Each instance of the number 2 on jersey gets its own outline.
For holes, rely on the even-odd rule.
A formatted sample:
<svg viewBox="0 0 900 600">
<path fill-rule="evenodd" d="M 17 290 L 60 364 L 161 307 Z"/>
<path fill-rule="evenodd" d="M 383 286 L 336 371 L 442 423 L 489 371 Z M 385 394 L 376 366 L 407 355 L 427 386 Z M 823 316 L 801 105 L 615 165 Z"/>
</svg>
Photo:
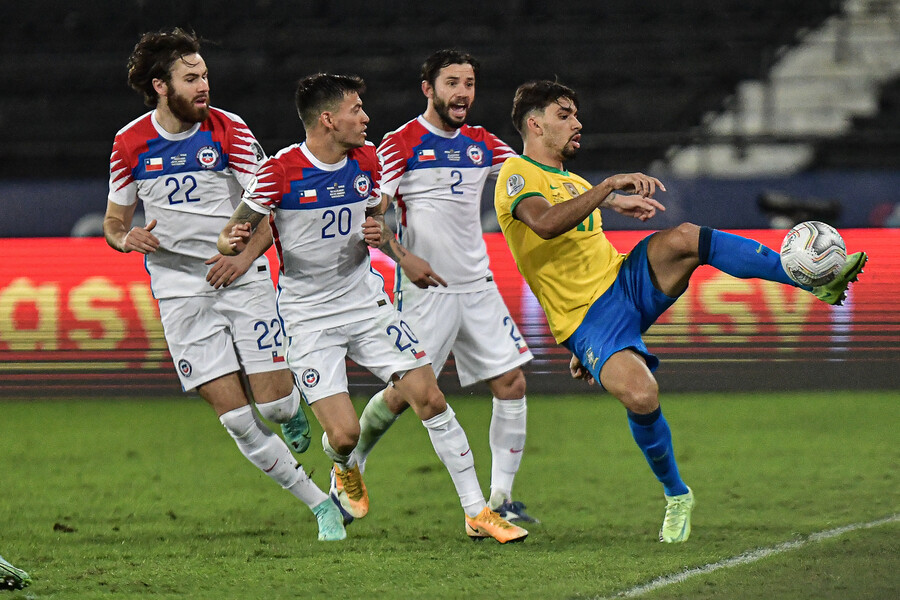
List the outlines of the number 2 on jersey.
<svg viewBox="0 0 900 600">
<path fill-rule="evenodd" d="M 451 176 L 456 178 L 450 186 L 451 194 L 462 195 L 464 192 L 455 188 L 462 183 L 462 172 L 458 170 L 451 170 Z"/>
<path fill-rule="evenodd" d="M 391 325 L 386 328 L 386 333 L 390 336 L 394 337 L 394 345 L 402 352 L 408 350 L 412 353 L 415 358 L 421 358 L 426 355 L 424 351 L 419 351 L 414 347 L 419 341 L 405 322 L 401 320 L 399 329 L 396 325 Z M 410 343 L 403 343 L 404 336 L 408 339 Z"/>
<path fill-rule="evenodd" d="M 264 321 L 257 321 L 254 325 L 254 331 L 258 333 L 263 330 L 257 339 L 258 349 L 263 350 L 281 346 L 280 336 L 282 331 L 280 321 L 274 318 L 269 324 Z"/>
<path fill-rule="evenodd" d="M 322 239 L 334 238 L 335 234 L 331 232 L 331 227 L 336 225 L 337 233 L 343 236 L 350 234 L 352 214 L 350 208 L 343 207 L 336 213 L 332 210 L 326 210 L 322 215 L 322 219 L 326 222 L 321 231 Z"/>
<path fill-rule="evenodd" d="M 183 202 L 199 202 L 201 198 L 195 198 L 191 197 L 191 193 L 195 191 L 197 187 L 196 179 L 191 175 L 185 175 L 180 183 L 176 177 L 170 177 L 165 180 L 165 185 L 167 189 L 173 187 L 172 191 L 168 195 L 169 205 L 179 204 Z M 183 195 L 180 195 L 181 189 L 185 187 Z"/>
</svg>

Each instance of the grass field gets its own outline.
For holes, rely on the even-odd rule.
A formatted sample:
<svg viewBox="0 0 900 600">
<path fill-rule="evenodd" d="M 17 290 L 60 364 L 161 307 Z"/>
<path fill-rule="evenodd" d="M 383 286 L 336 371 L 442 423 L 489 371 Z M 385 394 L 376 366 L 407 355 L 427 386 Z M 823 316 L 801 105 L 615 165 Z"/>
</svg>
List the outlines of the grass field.
<svg viewBox="0 0 900 600">
<path fill-rule="evenodd" d="M 76 600 L 98 598 L 468 598 L 604 598 L 631 591 L 645 598 L 876 599 L 900 597 L 900 391 L 862 393 L 669 395 L 662 402 L 673 431 L 682 474 L 697 495 L 693 534 L 687 545 L 667 546 L 655 541 L 663 513 L 662 492 L 630 437 L 623 410 L 607 396 L 532 396 L 529 401 L 529 441 L 515 493 L 542 522 L 522 545 L 472 544 L 464 534 L 462 513 L 451 482 L 432 450 L 426 433 L 411 413 L 404 415 L 369 459 L 367 478 L 371 500 L 370 516 L 351 525 L 345 543 L 318 543 L 313 514 L 246 461 L 207 407 L 196 397 L 129 400 L 3 401 L 0 410 L 0 553 L 33 575 L 32 587 L 0 597 Z M 490 459 L 487 441 L 490 401 L 459 396 L 450 400 L 470 438 L 483 487 L 488 486 Z M 640 587 L 658 578 L 793 541 L 799 546 L 748 564 L 738 564 L 644 593 Z M 313 446 L 301 459 L 321 486 L 326 485 L 329 465 L 318 445 L 316 427 Z M 891 521 L 820 540 L 810 534 L 895 517 Z"/>
</svg>

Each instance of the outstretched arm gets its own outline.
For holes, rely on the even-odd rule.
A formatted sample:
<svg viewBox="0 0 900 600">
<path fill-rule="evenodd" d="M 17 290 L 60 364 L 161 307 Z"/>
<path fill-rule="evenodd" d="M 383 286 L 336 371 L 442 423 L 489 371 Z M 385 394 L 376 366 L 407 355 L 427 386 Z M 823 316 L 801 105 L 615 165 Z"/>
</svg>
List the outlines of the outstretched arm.
<svg viewBox="0 0 900 600">
<path fill-rule="evenodd" d="M 571 230 L 583 221 L 598 207 L 607 207 L 644 220 L 654 215 L 656 210 L 666 210 L 659 202 L 652 198 L 657 188 L 665 191 L 665 187 L 658 179 L 639 173 L 613 175 L 584 193 L 558 204 L 552 204 L 542 196 L 530 196 L 520 201 L 516 207 L 514 216 L 526 224 L 543 239 L 551 239 Z M 629 196 L 618 196 L 615 191 L 634 192 Z"/>
<path fill-rule="evenodd" d="M 401 245 L 384 219 L 384 208 L 390 203 L 390 197 L 384 195 L 380 205 L 367 210 L 367 217 L 364 229 L 366 240 L 369 245 L 377 248 L 397 263 L 409 279 L 419 288 L 435 287 L 439 285 L 447 288 L 447 283 L 436 273 L 432 269 L 428 262 L 412 253 Z"/>
</svg>

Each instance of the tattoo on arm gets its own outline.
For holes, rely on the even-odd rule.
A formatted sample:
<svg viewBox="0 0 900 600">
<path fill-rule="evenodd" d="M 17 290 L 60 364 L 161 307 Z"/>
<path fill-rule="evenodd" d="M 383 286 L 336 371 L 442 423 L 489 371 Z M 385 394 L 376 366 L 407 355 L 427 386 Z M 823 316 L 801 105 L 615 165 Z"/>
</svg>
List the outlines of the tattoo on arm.
<svg viewBox="0 0 900 600">
<path fill-rule="evenodd" d="M 379 250 L 397 263 L 398 263 L 409 253 L 399 242 L 396 238 L 394 233 L 384 220 L 383 214 L 376 214 L 372 217 L 381 224 L 382 232 L 382 242 Z"/>
<path fill-rule="evenodd" d="M 254 231 L 265 216 L 263 213 L 258 212 L 249 207 L 245 202 L 241 202 L 235 210 L 231 218 L 231 224 L 237 224 L 250 222 Z"/>
</svg>

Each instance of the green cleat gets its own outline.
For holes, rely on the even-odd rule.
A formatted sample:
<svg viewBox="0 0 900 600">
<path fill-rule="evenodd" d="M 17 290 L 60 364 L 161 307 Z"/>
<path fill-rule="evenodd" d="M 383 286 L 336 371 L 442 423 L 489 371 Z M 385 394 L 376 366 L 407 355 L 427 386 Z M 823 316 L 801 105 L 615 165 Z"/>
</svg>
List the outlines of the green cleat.
<svg viewBox="0 0 900 600">
<path fill-rule="evenodd" d="M 0 556 L 0 590 L 6 589 L 11 590 L 20 590 L 30 585 L 32 581 L 28 573 L 15 567 Z"/>
<path fill-rule="evenodd" d="M 665 496 L 667 502 L 665 518 L 659 533 L 659 541 L 667 543 L 681 543 L 687 541 L 691 532 L 691 514 L 695 504 L 692 490 L 688 487 L 688 493 L 675 496 Z"/>
<path fill-rule="evenodd" d="M 282 432 L 286 442 L 296 453 L 302 453 L 306 451 L 310 444 L 310 426 L 301 403 L 298 407 L 296 414 L 287 422 L 281 425 Z"/>
<path fill-rule="evenodd" d="M 330 497 L 312 509 L 316 517 L 319 529 L 318 538 L 319 541 L 340 541 L 346 539 L 346 532 L 341 513 Z"/>
<path fill-rule="evenodd" d="M 832 281 L 827 284 L 813 288 L 812 293 L 818 298 L 824 302 L 831 305 L 841 305 L 845 299 L 847 289 L 851 283 L 857 281 L 859 274 L 863 272 L 863 269 L 868 259 L 866 252 L 858 252 L 848 256 L 845 264 L 840 273 Z"/>
</svg>

